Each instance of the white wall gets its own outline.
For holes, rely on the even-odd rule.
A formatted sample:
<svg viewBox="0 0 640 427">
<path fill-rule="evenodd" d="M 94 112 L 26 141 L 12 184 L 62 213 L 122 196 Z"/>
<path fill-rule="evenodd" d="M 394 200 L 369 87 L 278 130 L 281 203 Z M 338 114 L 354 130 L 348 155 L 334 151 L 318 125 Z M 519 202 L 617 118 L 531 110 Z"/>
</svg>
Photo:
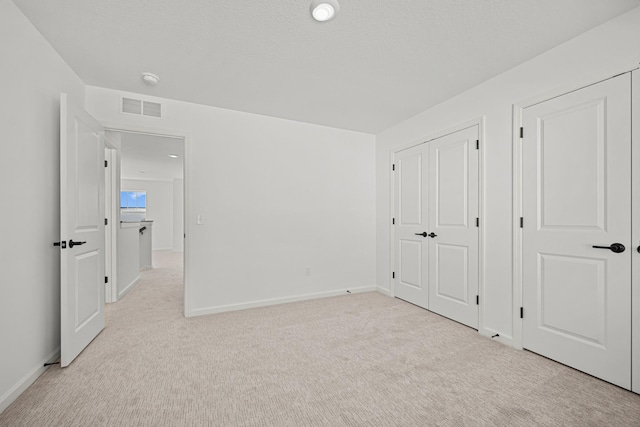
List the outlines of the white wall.
<svg viewBox="0 0 640 427">
<path fill-rule="evenodd" d="M 169 181 L 141 180 L 123 179 L 121 182 L 121 191 L 138 190 L 147 192 L 147 206 L 146 219 L 153 220 L 152 247 L 153 250 L 169 250 L 173 249 L 173 227 L 174 223 L 173 218 L 174 209 L 173 182 Z"/>
<path fill-rule="evenodd" d="M 2 289 L 0 300 L 0 412 L 43 371 L 43 363 L 56 355 L 60 344 L 60 249 L 52 246 L 52 242 L 60 240 L 59 143 L 59 92 L 67 92 L 71 101 L 81 106 L 84 102 L 84 85 L 10 0 L 0 0 L 0 50 L 1 54 L 0 79 L 0 116 L 2 120 L 3 141 L 0 159 L 0 181 L 3 205 L 20 208 L 0 210 L 0 221 L 3 225 L 3 243 L 0 247 L 0 281 Z"/>
<path fill-rule="evenodd" d="M 173 251 L 179 252 L 183 252 L 184 234 L 184 224 L 183 226 L 184 218 L 184 192 L 183 188 L 184 184 L 184 179 L 174 179 L 173 182 Z"/>
<path fill-rule="evenodd" d="M 117 259 L 118 265 L 117 274 L 118 278 L 117 283 L 117 298 L 118 300 L 134 287 L 140 277 L 140 247 L 139 224 L 118 224 L 118 250 Z"/>
<path fill-rule="evenodd" d="M 186 213 L 187 311 L 191 315 L 335 293 L 357 288 L 375 289 L 375 138 L 371 135 L 164 99 L 154 99 L 163 103 L 164 119 L 125 115 L 118 112 L 119 98 L 123 92 L 88 86 L 86 108 L 98 119 L 109 125 L 134 129 L 180 131 L 187 136 L 185 177 Z M 196 214 L 203 216 L 203 225 L 195 225 Z M 305 276 L 306 266 L 311 266 L 311 276 Z"/>
<path fill-rule="evenodd" d="M 481 154 L 484 158 L 485 208 L 481 215 L 485 238 L 484 257 L 483 323 L 485 328 L 479 332 L 486 334 L 500 333 L 500 339 L 509 343 L 513 334 L 512 267 L 512 104 L 551 90 L 561 85 L 573 82 L 579 77 L 616 63 L 637 63 L 640 59 L 640 9 L 637 8 L 621 16 L 437 106 L 418 115 L 378 135 L 376 139 L 377 219 L 376 235 L 377 243 L 377 284 L 389 290 L 391 285 L 390 256 L 390 154 L 394 147 L 422 140 L 441 131 L 484 116 L 486 126 Z"/>
</svg>

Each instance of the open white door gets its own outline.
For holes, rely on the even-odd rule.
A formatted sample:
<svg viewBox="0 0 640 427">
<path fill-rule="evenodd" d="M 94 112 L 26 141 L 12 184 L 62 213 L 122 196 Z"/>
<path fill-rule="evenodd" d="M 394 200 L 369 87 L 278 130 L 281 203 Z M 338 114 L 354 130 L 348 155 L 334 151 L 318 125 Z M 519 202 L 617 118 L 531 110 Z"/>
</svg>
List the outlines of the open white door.
<svg viewBox="0 0 640 427">
<path fill-rule="evenodd" d="M 104 130 L 100 124 L 83 110 L 69 103 L 66 94 L 61 94 L 60 104 L 61 124 L 60 156 L 61 240 L 61 366 L 68 366 L 83 349 L 96 337 L 105 326 L 104 259 Z"/>
</svg>

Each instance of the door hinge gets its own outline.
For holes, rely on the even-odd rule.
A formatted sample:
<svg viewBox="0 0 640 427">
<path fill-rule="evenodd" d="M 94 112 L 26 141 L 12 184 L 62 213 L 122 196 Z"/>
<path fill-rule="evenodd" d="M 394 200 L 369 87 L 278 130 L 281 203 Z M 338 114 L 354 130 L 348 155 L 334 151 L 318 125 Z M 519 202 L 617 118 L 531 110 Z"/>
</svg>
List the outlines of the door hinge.
<svg viewBox="0 0 640 427">
<path fill-rule="evenodd" d="M 520 138 L 522 139 L 524 134 L 523 129 L 523 127 L 520 127 Z"/>
<path fill-rule="evenodd" d="M 104 166 L 107 167 L 108 167 L 108 162 L 106 159 L 104 162 Z"/>
<path fill-rule="evenodd" d="M 479 227 L 479 217 L 476 217 L 476 227 Z"/>
<path fill-rule="evenodd" d="M 524 311 L 523 307 L 520 307 L 520 317 L 522 320 L 524 315 Z"/>
<path fill-rule="evenodd" d="M 60 246 L 62 250 L 63 249 L 66 249 L 67 245 L 66 241 L 62 241 L 58 242 L 54 242 L 53 245 L 54 246 Z"/>
<path fill-rule="evenodd" d="M 478 151 L 479 147 L 479 140 L 476 140 L 476 148 Z"/>
<path fill-rule="evenodd" d="M 395 278 L 395 272 L 392 272 L 392 278 Z"/>
<path fill-rule="evenodd" d="M 392 224 L 395 224 L 395 218 L 392 218 Z"/>
<path fill-rule="evenodd" d="M 105 276 L 105 283 L 106 285 L 109 281 L 108 276 Z"/>
<path fill-rule="evenodd" d="M 524 222 L 523 217 L 520 217 L 520 228 L 523 228 Z"/>
<path fill-rule="evenodd" d="M 395 164 L 392 164 L 392 170 L 395 171 Z"/>
<path fill-rule="evenodd" d="M 104 224 L 105 226 L 108 225 L 108 220 L 106 217 L 104 220 Z"/>
<path fill-rule="evenodd" d="M 476 305 L 479 305 L 479 295 L 476 295 Z"/>
</svg>

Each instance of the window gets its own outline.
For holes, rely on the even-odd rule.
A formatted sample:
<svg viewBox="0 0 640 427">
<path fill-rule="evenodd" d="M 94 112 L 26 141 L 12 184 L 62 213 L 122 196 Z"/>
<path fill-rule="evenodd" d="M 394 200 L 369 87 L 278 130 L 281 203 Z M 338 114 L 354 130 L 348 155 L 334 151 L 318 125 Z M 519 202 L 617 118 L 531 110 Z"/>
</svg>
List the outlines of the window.
<svg viewBox="0 0 640 427">
<path fill-rule="evenodd" d="M 134 212 L 142 212 L 146 211 L 146 191 L 121 191 L 120 202 L 120 208 L 127 211 Z"/>
</svg>

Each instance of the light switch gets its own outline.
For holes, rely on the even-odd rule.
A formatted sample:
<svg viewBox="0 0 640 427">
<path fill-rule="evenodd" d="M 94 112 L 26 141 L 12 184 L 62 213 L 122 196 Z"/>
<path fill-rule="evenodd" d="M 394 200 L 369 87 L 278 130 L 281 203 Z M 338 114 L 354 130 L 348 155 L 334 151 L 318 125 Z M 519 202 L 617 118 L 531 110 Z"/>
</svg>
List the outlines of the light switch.
<svg viewBox="0 0 640 427">
<path fill-rule="evenodd" d="M 201 214 L 197 214 L 196 217 L 196 224 L 200 225 L 204 224 L 203 216 Z"/>
</svg>

